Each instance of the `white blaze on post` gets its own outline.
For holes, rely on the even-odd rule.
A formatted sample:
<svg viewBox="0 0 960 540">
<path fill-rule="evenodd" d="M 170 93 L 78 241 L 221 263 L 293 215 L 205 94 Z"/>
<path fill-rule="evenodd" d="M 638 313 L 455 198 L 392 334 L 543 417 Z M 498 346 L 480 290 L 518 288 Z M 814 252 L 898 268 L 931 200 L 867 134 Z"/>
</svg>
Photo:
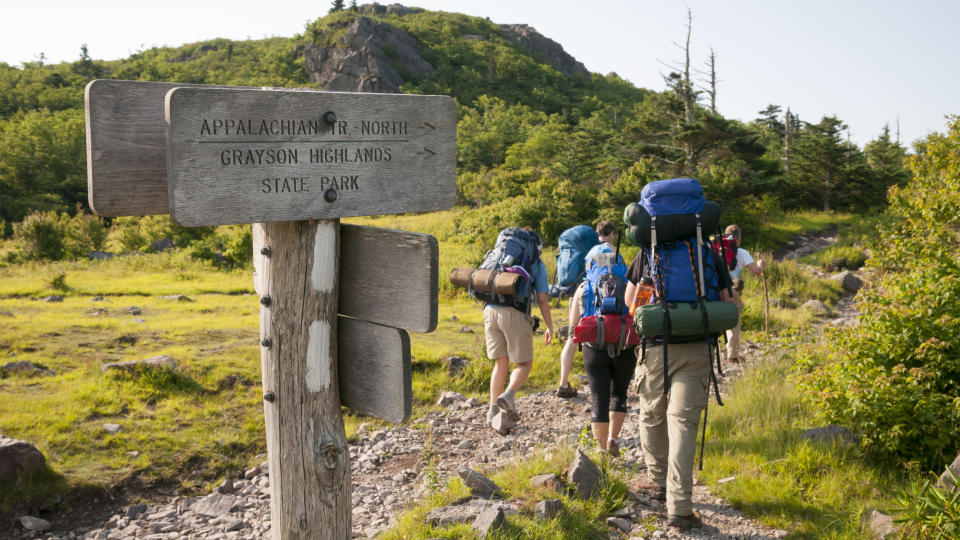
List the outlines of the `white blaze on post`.
<svg viewBox="0 0 960 540">
<path fill-rule="evenodd" d="M 329 322 L 320 320 L 312 322 L 309 328 L 309 338 L 307 354 L 306 377 L 306 384 L 309 391 L 314 393 L 328 389 L 330 382 L 330 372 L 331 360 L 330 353 L 331 331 Z"/>
<path fill-rule="evenodd" d="M 317 227 L 314 244 L 314 258 L 311 273 L 311 281 L 315 291 L 326 293 L 333 291 L 336 268 L 332 265 L 336 258 L 336 241 L 337 233 L 335 228 L 340 226 L 333 222 L 320 222 Z"/>
</svg>

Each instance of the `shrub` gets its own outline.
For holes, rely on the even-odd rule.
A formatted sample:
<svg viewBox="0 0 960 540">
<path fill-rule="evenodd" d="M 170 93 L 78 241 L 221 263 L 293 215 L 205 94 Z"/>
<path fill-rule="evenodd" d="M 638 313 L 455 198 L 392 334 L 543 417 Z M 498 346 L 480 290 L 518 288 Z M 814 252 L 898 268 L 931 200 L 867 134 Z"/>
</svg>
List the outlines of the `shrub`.
<svg viewBox="0 0 960 540">
<path fill-rule="evenodd" d="M 925 470 L 937 470 L 955 456 L 960 446 L 960 363 L 960 252 L 956 247 L 960 241 L 960 118 L 954 117 L 947 135 L 935 134 L 917 145 L 918 154 L 909 161 L 914 178 L 906 188 L 890 188 L 890 212 L 900 220 L 874 237 L 868 267 L 876 278 L 874 286 L 860 291 L 861 324 L 854 332 L 835 331 L 829 334 L 824 366 L 809 356 L 802 360 L 800 384 L 825 419 L 851 427 L 861 433 L 863 447 L 877 455 L 901 462 L 911 462 Z"/>
<path fill-rule="evenodd" d="M 928 479 L 921 483 L 914 483 L 897 496 L 898 507 L 894 509 L 898 516 L 895 521 L 904 525 L 907 532 L 922 538 L 950 539 L 960 537 L 960 489 L 944 489 L 936 486 L 933 481 Z M 954 483 L 959 480 L 951 473 Z"/>
<path fill-rule="evenodd" d="M 53 211 L 32 213 L 25 218 L 23 222 L 15 225 L 15 237 L 19 244 L 23 256 L 28 259 L 46 259 L 55 260 L 84 257 L 92 251 L 101 249 L 106 241 L 107 230 L 101 218 L 86 214 L 80 208 L 72 218 L 67 214 Z"/>
<path fill-rule="evenodd" d="M 108 233 L 108 229 L 101 218 L 85 213 L 79 208 L 77 212 L 66 224 L 66 252 L 72 257 L 77 258 L 87 256 L 90 252 L 101 250 L 105 245 Z"/>
<path fill-rule="evenodd" d="M 169 216 L 145 216 L 143 217 L 122 217 L 114 219 L 111 234 L 111 242 L 115 245 L 117 250 L 123 252 L 135 252 L 149 251 L 153 243 L 159 240 L 170 239 L 176 247 L 189 247 L 193 242 L 204 239 L 213 233 L 214 227 L 203 227 L 189 228 L 178 225 L 171 220 Z"/>
<path fill-rule="evenodd" d="M 44 259 L 59 260 L 65 256 L 65 240 L 67 228 L 67 219 L 62 215 L 54 211 L 30 213 L 22 222 L 14 225 L 14 236 L 19 244 L 23 256 L 28 259 Z"/>
<path fill-rule="evenodd" d="M 216 266 L 223 268 L 228 267 L 240 267 L 248 265 L 252 262 L 252 225 L 228 225 L 219 227 L 211 234 L 190 243 L 189 250 L 191 257 L 210 262 Z"/>
</svg>

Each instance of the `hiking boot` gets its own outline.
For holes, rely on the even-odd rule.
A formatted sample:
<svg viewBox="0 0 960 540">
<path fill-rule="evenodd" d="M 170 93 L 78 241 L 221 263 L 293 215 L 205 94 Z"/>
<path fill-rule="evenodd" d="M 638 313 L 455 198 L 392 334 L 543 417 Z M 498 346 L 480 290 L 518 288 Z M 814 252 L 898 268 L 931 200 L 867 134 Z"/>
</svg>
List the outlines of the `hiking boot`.
<svg viewBox="0 0 960 540">
<path fill-rule="evenodd" d="M 487 418 L 487 425 L 491 425 L 493 421 L 493 420 L 498 412 L 492 409 L 488 409 Z"/>
<path fill-rule="evenodd" d="M 686 516 L 670 515 L 668 516 L 667 525 L 674 528 L 682 530 L 686 530 L 701 526 L 702 526 L 702 522 L 699 517 L 694 513 Z"/>
<path fill-rule="evenodd" d="M 520 416 L 516 408 L 513 397 L 504 393 L 499 396 L 496 401 L 501 410 L 505 412 L 507 416 L 511 421 L 516 422 L 520 421 Z"/>
<path fill-rule="evenodd" d="M 620 457 L 621 441 L 616 438 L 609 438 L 607 442 L 608 445 L 607 450 L 608 454 L 612 457 Z"/>
<path fill-rule="evenodd" d="M 558 387 L 556 391 L 556 396 L 560 398 L 569 398 L 576 397 L 578 394 L 577 390 L 572 387 L 568 383 L 563 386 Z"/>
<path fill-rule="evenodd" d="M 649 482 L 641 479 L 633 484 L 633 489 L 637 491 L 643 491 L 650 494 L 650 499 L 655 501 L 664 502 L 666 501 L 666 488 L 658 485 L 652 482 Z"/>
</svg>

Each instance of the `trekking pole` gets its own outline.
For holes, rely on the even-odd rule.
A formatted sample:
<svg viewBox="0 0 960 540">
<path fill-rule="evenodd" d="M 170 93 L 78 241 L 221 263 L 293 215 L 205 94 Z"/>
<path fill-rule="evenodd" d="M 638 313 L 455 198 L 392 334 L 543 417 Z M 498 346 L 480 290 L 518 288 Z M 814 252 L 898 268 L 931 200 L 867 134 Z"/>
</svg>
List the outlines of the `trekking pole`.
<svg viewBox="0 0 960 540">
<path fill-rule="evenodd" d="M 703 470 L 704 453 L 705 443 L 705 437 L 707 420 L 707 416 L 709 404 L 709 386 L 707 391 L 708 397 L 707 402 L 704 409 L 702 430 L 701 437 L 700 452 L 698 468 L 699 472 Z"/>
<path fill-rule="evenodd" d="M 767 283 L 764 271 L 761 271 L 761 275 L 763 286 L 764 297 L 765 307 L 765 333 L 768 338 L 769 336 L 769 304 Z"/>
</svg>

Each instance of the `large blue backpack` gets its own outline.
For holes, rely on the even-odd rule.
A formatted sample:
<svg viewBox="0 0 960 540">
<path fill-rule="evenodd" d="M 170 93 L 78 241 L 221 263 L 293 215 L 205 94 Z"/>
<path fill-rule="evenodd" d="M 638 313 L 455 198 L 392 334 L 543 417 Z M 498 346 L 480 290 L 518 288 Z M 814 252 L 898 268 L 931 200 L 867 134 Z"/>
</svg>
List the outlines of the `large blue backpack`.
<svg viewBox="0 0 960 540">
<path fill-rule="evenodd" d="M 695 179 L 681 178 L 651 182 L 642 189 L 639 205 L 643 212 L 629 210 L 624 214 L 627 225 L 636 226 L 636 217 L 641 214 L 649 217 L 648 230 L 636 230 L 628 238 L 642 245 L 640 256 L 645 273 L 654 279 L 654 295 L 652 304 L 636 308 L 634 319 L 638 332 L 644 336 L 644 345 L 650 338 L 661 342 L 663 347 L 664 394 L 670 389 L 670 374 L 667 363 L 668 343 L 702 338 L 708 350 L 708 359 L 715 355 L 719 369 L 719 353 L 716 338 L 723 331 L 734 327 L 740 318 L 735 303 L 722 301 L 714 251 L 704 239 L 704 210 L 712 211 L 715 205 L 707 203 L 701 185 Z M 660 224 L 665 222 L 670 224 L 665 243 L 659 240 Z M 711 369 L 717 401 L 720 401 L 715 375 Z M 719 210 L 715 217 L 719 223 Z"/>
<path fill-rule="evenodd" d="M 554 297 L 571 297 L 585 274 L 586 253 L 600 242 L 595 230 L 586 225 L 577 225 L 566 230 L 559 236 L 556 255 L 556 281 L 550 288 L 550 295 Z"/>
<path fill-rule="evenodd" d="M 503 229 L 499 234 L 493 249 L 489 251 L 479 269 L 516 273 L 521 276 L 514 295 L 505 295 L 494 293 L 488 293 L 469 288 L 468 291 L 471 296 L 486 304 L 511 306 L 527 313 L 530 311 L 530 300 L 533 293 L 532 282 L 536 264 L 540 264 L 541 240 L 535 232 L 517 227 Z"/>
</svg>

